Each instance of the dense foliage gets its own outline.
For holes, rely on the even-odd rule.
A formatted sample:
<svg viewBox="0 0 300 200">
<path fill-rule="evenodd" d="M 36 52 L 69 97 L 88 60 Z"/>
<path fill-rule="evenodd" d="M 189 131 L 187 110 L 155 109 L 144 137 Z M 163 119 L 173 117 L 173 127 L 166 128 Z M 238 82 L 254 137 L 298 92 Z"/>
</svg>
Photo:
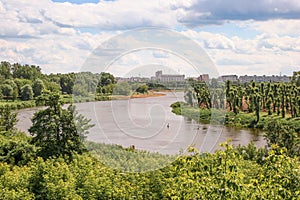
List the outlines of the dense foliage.
<svg viewBox="0 0 300 200">
<path fill-rule="evenodd" d="M 2 159 L 0 163 L 0 196 L 4 199 L 297 199 L 300 194 L 300 165 L 297 159 L 288 157 L 284 150 L 274 146 L 267 154 L 262 153 L 253 146 L 241 149 L 233 148 L 229 144 L 224 144 L 225 150 L 210 154 L 202 154 L 195 152 L 191 155 L 183 155 L 177 158 L 174 162 L 154 171 L 149 171 L 142 173 L 127 173 L 121 170 L 112 168 L 88 153 L 80 155 L 74 154 L 71 162 L 63 158 L 51 158 L 46 160 L 35 158 L 25 164 L 19 162 L 19 166 Z M 118 157 L 120 152 L 115 150 L 108 145 L 98 145 L 101 149 L 105 148 L 112 150 L 111 154 Z M 116 159 L 116 163 L 124 163 L 124 157 L 120 156 L 120 160 Z M 142 158 L 144 153 L 136 151 L 135 155 Z M 139 165 L 133 162 L 130 166 Z M 149 155 L 149 159 L 154 157 Z"/>
</svg>

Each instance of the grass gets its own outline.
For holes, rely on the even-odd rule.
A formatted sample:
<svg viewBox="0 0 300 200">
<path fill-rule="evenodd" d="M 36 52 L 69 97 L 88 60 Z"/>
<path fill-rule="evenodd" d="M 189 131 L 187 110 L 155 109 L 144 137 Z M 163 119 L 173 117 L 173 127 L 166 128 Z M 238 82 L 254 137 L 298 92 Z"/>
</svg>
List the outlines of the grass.
<svg viewBox="0 0 300 200">
<path fill-rule="evenodd" d="M 27 108 L 35 107 L 36 105 L 34 100 L 25 101 L 17 100 L 15 101 L 0 101 L 0 107 L 9 107 L 13 110 L 15 110 Z"/>
</svg>

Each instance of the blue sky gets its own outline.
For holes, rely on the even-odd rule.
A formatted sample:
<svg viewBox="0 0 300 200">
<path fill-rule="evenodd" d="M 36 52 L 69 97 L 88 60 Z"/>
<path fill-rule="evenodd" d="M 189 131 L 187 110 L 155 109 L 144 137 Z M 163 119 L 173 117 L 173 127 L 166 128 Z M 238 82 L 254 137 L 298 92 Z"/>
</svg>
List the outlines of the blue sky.
<svg viewBox="0 0 300 200">
<path fill-rule="evenodd" d="M 291 75 L 293 71 L 300 70 L 300 1 L 296 0 L 238 0 L 180 0 L 176 1 L 170 0 L 124 0 L 106 1 L 90 0 L 86 1 L 74 0 L 70 1 L 60 0 L 51 1 L 47 0 L 20 1 L 15 0 L 0 0 L 0 55 L 1 60 L 39 65 L 45 73 L 63 73 L 73 71 L 80 71 L 94 50 L 113 38 L 128 31 L 149 27 L 165 28 L 174 31 L 192 40 L 203 49 L 220 74 L 257 75 L 285 74 Z M 184 60 L 185 55 L 155 57 L 163 54 L 151 50 L 154 52 L 134 51 L 130 52 L 123 56 L 119 56 L 114 68 L 121 69 L 121 65 L 126 67 L 143 66 L 164 65 L 175 69 L 182 68 L 189 68 Z M 177 49 L 177 45 L 188 45 L 170 41 L 165 42 L 166 52 Z M 135 38 L 127 37 L 120 42 L 128 45 L 136 43 Z"/>
</svg>

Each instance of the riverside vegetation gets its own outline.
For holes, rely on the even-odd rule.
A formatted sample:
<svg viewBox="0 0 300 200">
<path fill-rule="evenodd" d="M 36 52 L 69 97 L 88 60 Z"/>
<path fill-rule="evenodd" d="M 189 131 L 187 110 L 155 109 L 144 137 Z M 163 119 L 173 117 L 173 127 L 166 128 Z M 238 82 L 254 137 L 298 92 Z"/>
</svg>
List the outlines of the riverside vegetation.
<svg viewBox="0 0 300 200">
<path fill-rule="evenodd" d="M 88 119 L 77 113 L 75 107 L 71 105 L 66 109 L 63 108 L 63 97 L 57 92 L 44 90 L 36 99 L 36 103 L 46 107 L 34 114 L 30 130 L 31 137 L 15 129 L 16 115 L 8 106 L 0 108 L 0 199 L 118 199 L 298 199 L 300 194 L 300 162 L 298 154 L 291 150 L 290 143 L 281 135 L 290 135 L 292 127 L 277 122 L 269 132 L 274 135 L 268 142 L 270 149 L 257 148 L 253 145 L 233 147 L 228 143 L 221 144 L 224 150 L 219 150 L 214 153 L 200 153 L 194 147 L 189 147 L 190 155 L 171 156 L 135 150 L 134 148 L 125 148 L 115 145 L 99 144 L 85 141 L 85 137 L 88 133 L 88 129 L 93 126 Z"/>
<path fill-rule="evenodd" d="M 287 150 L 291 156 L 300 155 L 300 72 L 294 72 L 291 82 L 285 83 L 257 83 L 253 82 L 241 84 L 242 83 L 226 81 L 225 85 L 214 80 L 210 83 L 192 80 L 191 79 L 185 92 L 185 102 L 176 102 L 171 105 L 173 112 L 193 119 L 199 122 L 223 124 L 225 125 L 238 127 L 257 128 L 264 129 L 266 133 L 265 136 L 270 143 L 275 143 L 281 147 L 287 147 Z"/>
<path fill-rule="evenodd" d="M 126 83 L 128 82 L 117 83 L 116 79 L 112 74 L 103 72 L 99 74 L 98 73 L 94 74 L 89 72 L 85 72 L 62 74 L 43 74 L 39 66 L 31 65 L 23 65 L 16 63 L 12 64 L 3 60 L 0 64 L 0 106 L 9 106 L 13 109 L 19 109 L 37 106 L 34 100 L 41 95 L 43 90 L 60 93 L 62 95 L 64 103 L 71 103 L 91 101 L 107 100 L 124 96 L 128 96 L 148 93 L 148 89 L 160 88 L 160 85 L 149 83 Z"/>
</svg>

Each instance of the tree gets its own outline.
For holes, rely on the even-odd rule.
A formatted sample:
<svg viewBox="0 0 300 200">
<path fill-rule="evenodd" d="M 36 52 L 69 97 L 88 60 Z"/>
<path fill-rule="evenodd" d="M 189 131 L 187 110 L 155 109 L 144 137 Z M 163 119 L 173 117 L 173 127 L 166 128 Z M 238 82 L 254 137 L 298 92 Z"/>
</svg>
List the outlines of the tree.
<svg viewBox="0 0 300 200">
<path fill-rule="evenodd" d="M 36 154 L 36 148 L 34 145 L 30 144 L 30 137 L 28 137 L 25 133 L 17 131 L 18 130 L 14 130 L 9 132 L 6 131 L 5 134 L 1 134 L 0 137 L 0 162 L 5 162 L 14 165 L 24 165 L 35 158 Z"/>
<path fill-rule="evenodd" d="M 296 72 L 293 72 L 292 80 L 290 80 L 298 86 L 300 86 L 300 71 Z"/>
<path fill-rule="evenodd" d="M 74 106 L 69 106 L 68 109 L 63 109 L 62 106 L 63 105 L 60 99 L 60 95 L 57 93 L 43 93 L 37 100 L 37 104 L 44 104 L 47 108 L 38 112 L 34 114 L 32 121 L 33 123 L 29 130 L 29 131 L 33 137 L 33 143 L 38 146 L 41 147 L 40 156 L 47 158 L 51 156 L 55 156 L 66 155 L 71 157 L 73 152 L 81 153 L 85 150 L 83 142 L 86 134 L 88 134 L 87 130 L 93 126 L 88 123 L 91 121 L 80 115 L 76 112 Z"/>
<path fill-rule="evenodd" d="M 136 92 L 141 93 L 143 94 L 148 92 L 148 86 L 146 85 L 141 85 L 143 86 L 139 86 L 136 90 Z"/>
<path fill-rule="evenodd" d="M 35 80 L 37 78 L 41 77 L 42 73 L 41 74 L 41 70 L 39 66 L 31 65 L 32 66 L 27 65 L 27 64 L 23 66 L 17 63 L 16 63 L 12 65 L 13 73 L 13 77 L 16 78 L 27 79 L 31 80 Z"/>
<path fill-rule="evenodd" d="M 122 82 L 117 84 L 116 85 L 113 91 L 113 94 L 120 95 L 130 95 L 131 91 L 131 89 L 130 85 L 126 82 Z"/>
<path fill-rule="evenodd" d="M 272 99 L 270 96 L 267 100 L 266 105 L 266 107 L 268 111 L 268 115 L 272 115 L 272 108 L 271 107 Z"/>
<path fill-rule="evenodd" d="M 31 86 L 27 84 L 25 85 L 21 88 L 21 99 L 24 100 L 29 100 L 33 99 L 33 91 Z"/>
<path fill-rule="evenodd" d="M 295 129 L 286 123 L 278 120 L 274 120 L 269 122 L 265 125 L 264 129 L 266 132 L 265 137 L 269 146 L 270 146 L 274 144 L 278 145 L 279 147 L 286 148 L 287 152 L 290 156 L 299 156 L 300 154 L 300 138 L 297 133 Z"/>
<path fill-rule="evenodd" d="M 45 89 L 45 87 L 43 81 L 40 79 L 38 79 L 34 81 L 33 84 L 32 88 L 34 95 L 34 97 L 40 96 L 42 93 L 43 89 Z"/>
<path fill-rule="evenodd" d="M 4 84 L 10 85 L 13 89 L 13 91 L 11 97 L 11 98 L 14 102 L 18 97 L 19 92 L 18 91 L 18 87 L 16 83 L 12 80 L 10 79 L 8 79 L 4 81 Z"/>
<path fill-rule="evenodd" d="M 187 103 L 191 106 L 194 106 L 194 100 L 193 89 L 190 87 L 186 89 L 185 92 L 184 98 Z"/>
<path fill-rule="evenodd" d="M 73 88 L 75 81 L 75 74 L 73 73 L 71 74 L 62 75 L 60 78 L 60 85 L 62 92 L 62 93 L 71 94 L 73 93 Z"/>
<path fill-rule="evenodd" d="M 6 100 L 10 99 L 13 95 L 13 90 L 12 86 L 11 86 L 7 84 L 3 84 L 2 86 L 1 84 L 1 89 L 3 97 L 5 97 Z"/>
<path fill-rule="evenodd" d="M 226 80 L 226 101 L 229 106 L 229 110 L 231 111 L 232 109 L 232 105 L 230 99 L 230 93 L 231 87 L 229 79 L 227 82 Z"/>
<path fill-rule="evenodd" d="M 18 96 L 21 96 L 21 88 L 25 85 L 27 84 L 32 85 L 32 81 L 31 80 L 23 79 L 15 78 L 14 81 L 17 86 L 18 90 Z"/>
<path fill-rule="evenodd" d="M 260 106 L 261 98 L 259 94 L 256 94 L 255 101 L 255 109 L 256 119 L 256 123 L 258 123 L 260 119 Z"/>
<path fill-rule="evenodd" d="M 12 75 L 10 69 L 11 71 L 11 64 L 9 62 L 3 61 L 2 61 L 0 65 L 0 77 L 1 75 L 4 79 L 8 79 L 11 78 Z"/>
<path fill-rule="evenodd" d="M 58 92 L 56 93 L 61 92 L 61 90 L 60 85 L 54 82 L 45 82 L 46 89 L 52 92 Z"/>
<path fill-rule="evenodd" d="M 103 86 L 109 85 L 111 84 L 115 84 L 116 82 L 114 76 L 112 74 L 104 72 L 101 72 L 100 77 L 100 79 L 98 85 Z"/>
<path fill-rule="evenodd" d="M 1 106 L 0 109 L 0 131 L 9 131 L 13 130 L 15 125 L 17 121 L 16 117 L 16 113 L 12 113 L 11 108 L 7 106 Z"/>
</svg>

